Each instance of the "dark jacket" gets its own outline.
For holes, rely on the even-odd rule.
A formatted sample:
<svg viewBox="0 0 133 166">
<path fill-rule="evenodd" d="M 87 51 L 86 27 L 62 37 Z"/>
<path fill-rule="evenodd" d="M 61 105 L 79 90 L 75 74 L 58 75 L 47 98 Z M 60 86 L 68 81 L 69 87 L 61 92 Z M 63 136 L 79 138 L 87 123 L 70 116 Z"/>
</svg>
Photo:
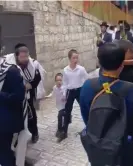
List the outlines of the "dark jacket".
<svg viewBox="0 0 133 166">
<path fill-rule="evenodd" d="M 36 100 L 37 87 L 41 80 L 41 76 L 39 70 L 37 69 L 36 68 L 34 80 L 30 82 L 30 83 L 32 87 L 32 89 L 30 91 L 30 98 L 35 98 Z"/>
<path fill-rule="evenodd" d="M 80 98 L 81 115 L 82 115 L 85 125 L 87 125 L 88 120 L 89 116 L 89 112 L 92 100 L 93 100 L 96 94 L 95 90 L 92 87 L 90 80 L 87 80 L 84 84 L 81 91 Z M 129 135 L 132 134 L 133 134 L 133 127 L 132 129 L 133 123 L 133 83 L 131 89 L 130 88 L 125 98 L 127 110 L 127 115 L 128 129 Z M 102 84 L 106 82 L 111 82 L 115 79 L 108 77 L 104 77 L 101 73 L 99 76 L 99 83 L 101 86 L 102 88 Z M 113 92 L 117 92 L 117 90 L 123 86 L 123 85 L 127 83 L 125 82 L 120 80 L 120 81 L 116 83 L 111 87 L 111 91 Z"/>
<path fill-rule="evenodd" d="M 104 42 L 97 43 L 97 47 L 99 47 L 103 45 L 103 44 L 108 42 L 112 42 L 112 34 L 111 34 L 107 32 L 106 32 L 103 39 L 105 42 L 103 43 Z M 102 34 L 100 34 L 100 37 L 102 37 Z"/>
<path fill-rule="evenodd" d="M 6 76 L 5 81 L 3 85 L 2 90 L 0 93 L 0 132 L 6 132 L 11 133 L 20 132 L 24 127 L 23 114 L 22 105 L 25 95 L 25 87 L 23 83 L 23 79 L 18 68 L 14 65 L 9 68 L 9 69 Z"/>
<path fill-rule="evenodd" d="M 120 75 L 120 79 L 125 81 L 132 82 L 133 84 L 133 65 L 126 65 L 128 66 L 124 66 L 124 68 Z"/>
<path fill-rule="evenodd" d="M 133 39 L 132 34 L 130 31 L 126 31 L 127 39 L 133 43 Z M 115 39 L 120 40 L 120 31 L 117 31 L 115 35 Z"/>
</svg>

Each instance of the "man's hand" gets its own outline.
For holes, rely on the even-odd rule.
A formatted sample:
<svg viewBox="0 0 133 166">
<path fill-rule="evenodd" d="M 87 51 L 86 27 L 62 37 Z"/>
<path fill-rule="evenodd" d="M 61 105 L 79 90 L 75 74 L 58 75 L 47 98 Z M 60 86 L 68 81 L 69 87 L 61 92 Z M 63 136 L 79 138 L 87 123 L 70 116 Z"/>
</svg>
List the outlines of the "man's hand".
<svg viewBox="0 0 133 166">
<path fill-rule="evenodd" d="M 99 42 L 103 42 L 104 44 L 104 40 L 100 37 L 98 40 Z"/>
<path fill-rule="evenodd" d="M 30 83 L 26 83 L 25 88 L 26 86 L 26 90 L 28 90 L 32 89 L 32 87 Z"/>
<path fill-rule="evenodd" d="M 97 44 L 104 43 L 104 42 L 100 36 L 97 41 Z"/>
</svg>

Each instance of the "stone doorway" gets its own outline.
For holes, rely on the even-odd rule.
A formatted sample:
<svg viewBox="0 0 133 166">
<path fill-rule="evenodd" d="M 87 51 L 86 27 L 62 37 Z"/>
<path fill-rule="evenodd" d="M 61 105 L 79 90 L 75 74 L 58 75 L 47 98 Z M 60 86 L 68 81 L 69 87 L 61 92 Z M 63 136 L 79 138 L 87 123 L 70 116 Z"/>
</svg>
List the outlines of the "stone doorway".
<svg viewBox="0 0 133 166">
<path fill-rule="evenodd" d="M 30 51 L 30 55 L 34 58 L 36 58 L 35 40 L 34 29 L 34 19 L 31 13 L 27 13 L 11 12 L 1 12 L 0 15 L 0 24 L 1 30 L 0 43 L 2 50 L 3 54 L 6 54 L 14 52 L 14 46 L 18 43 L 23 43 L 27 44 L 28 47 Z"/>
</svg>

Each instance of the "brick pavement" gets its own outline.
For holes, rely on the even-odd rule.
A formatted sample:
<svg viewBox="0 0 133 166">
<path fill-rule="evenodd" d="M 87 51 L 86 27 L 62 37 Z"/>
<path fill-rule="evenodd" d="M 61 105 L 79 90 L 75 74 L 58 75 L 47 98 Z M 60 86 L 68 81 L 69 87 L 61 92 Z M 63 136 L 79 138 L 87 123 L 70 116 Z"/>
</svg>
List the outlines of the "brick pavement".
<svg viewBox="0 0 133 166">
<path fill-rule="evenodd" d="M 57 111 L 55 108 L 55 104 L 53 100 L 54 99 L 47 99 L 41 105 L 41 109 L 38 113 L 38 125 L 39 129 L 40 139 L 38 143 L 33 145 L 29 143 L 29 148 L 27 154 L 27 156 L 35 162 L 35 166 L 88 166 L 87 161 L 87 157 L 81 145 L 79 137 L 75 134 L 83 129 L 83 124 L 81 119 L 80 112 L 79 108 L 77 104 L 74 105 L 73 114 L 73 122 L 70 126 L 69 129 L 68 138 L 59 144 L 60 143 L 56 143 L 56 139 L 54 135 L 56 131 L 57 121 Z"/>
</svg>

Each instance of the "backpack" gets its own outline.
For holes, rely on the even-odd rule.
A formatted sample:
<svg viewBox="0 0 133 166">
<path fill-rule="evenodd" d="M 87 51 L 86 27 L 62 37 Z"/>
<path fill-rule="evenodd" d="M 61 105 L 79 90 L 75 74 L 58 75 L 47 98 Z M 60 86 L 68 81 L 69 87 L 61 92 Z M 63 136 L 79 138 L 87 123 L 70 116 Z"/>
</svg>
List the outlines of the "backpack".
<svg viewBox="0 0 133 166">
<path fill-rule="evenodd" d="M 120 155 L 125 134 L 126 130 L 127 120 L 126 112 L 126 108 L 124 96 L 126 96 L 127 92 L 128 92 L 129 88 L 126 83 L 118 90 L 114 93 L 106 93 L 104 89 L 99 85 L 98 78 L 96 78 L 91 80 L 92 87 L 95 91 L 97 95 L 94 98 L 91 104 L 90 110 L 89 113 L 89 119 L 88 121 L 86 135 L 83 131 L 81 135 L 81 140 L 84 147 L 87 153 L 92 166 L 115 166 L 119 163 L 118 162 Z M 114 80 L 109 86 L 110 87 L 115 84 L 118 80 Z"/>
</svg>

